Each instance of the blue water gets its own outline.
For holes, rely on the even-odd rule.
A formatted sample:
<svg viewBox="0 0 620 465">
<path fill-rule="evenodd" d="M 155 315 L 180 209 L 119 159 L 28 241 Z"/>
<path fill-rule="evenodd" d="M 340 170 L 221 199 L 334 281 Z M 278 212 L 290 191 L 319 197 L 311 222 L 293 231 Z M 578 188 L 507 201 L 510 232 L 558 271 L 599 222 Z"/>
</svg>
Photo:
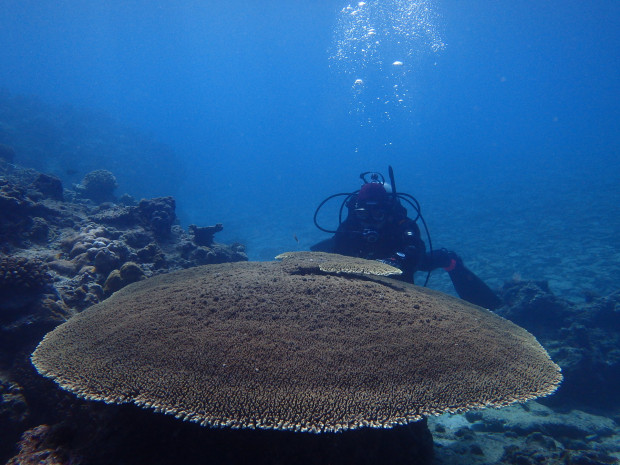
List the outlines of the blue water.
<svg viewBox="0 0 620 465">
<path fill-rule="evenodd" d="M 576 298 L 583 287 L 602 293 L 615 291 L 620 259 L 620 130 L 619 71 L 620 63 L 620 3 L 612 1 L 442 1 L 368 0 L 365 5 L 343 1 L 150 1 L 4 0 L 0 17 L 0 88 L 12 95 L 31 95 L 50 105 L 70 105 L 103 114 L 170 147 L 152 152 L 96 154 L 96 164 L 115 172 L 121 183 L 118 191 L 140 196 L 175 195 L 182 225 L 224 223 L 217 240 L 245 242 L 251 259 L 269 259 L 283 250 L 305 248 L 326 236 L 311 225 L 315 206 L 327 195 L 359 189 L 359 172 L 394 167 L 398 189 L 415 195 L 422 205 L 436 245 L 456 249 L 475 270 L 496 287 L 514 276 L 549 280 L 563 296 Z M 69 184 L 71 175 L 56 168 L 78 162 L 65 154 L 49 160 L 44 152 L 34 164 L 55 172 Z M 336 206 L 329 206 L 323 219 L 334 226 Z"/>
</svg>

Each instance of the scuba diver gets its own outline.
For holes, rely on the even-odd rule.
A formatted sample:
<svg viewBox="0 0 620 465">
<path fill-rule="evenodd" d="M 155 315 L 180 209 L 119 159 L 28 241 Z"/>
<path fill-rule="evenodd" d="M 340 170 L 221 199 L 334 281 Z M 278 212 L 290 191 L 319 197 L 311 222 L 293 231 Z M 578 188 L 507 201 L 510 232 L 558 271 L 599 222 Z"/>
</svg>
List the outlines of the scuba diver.
<svg viewBox="0 0 620 465">
<path fill-rule="evenodd" d="M 331 237 L 312 246 L 310 250 L 335 253 L 369 259 L 379 260 L 403 270 L 400 279 L 413 283 L 415 271 L 428 271 L 424 287 L 428 282 L 431 271 L 442 267 L 448 272 L 457 293 L 462 299 L 488 309 L 495 309 L 501 306 L 501 300 L 481 279 L 464 266 L 462 259 L 454 252 L 445 249 L 433 250 L 431 239 L 417 200 L 409 194 L 396 192 L 393 169 L 389 166 L 389 185 L 381 174 L 376 172 L 367 172 L 360 174 L 363 184 L 359 190 L 351 193 L 339 193 L 326 198 L 317 208 L 314 215 L 314 223 L 322 231 L 335 234 Z M 340 207 L 338 228 L 330 231 L 320 226 L 317 221 L 318 213 L 325 203 L 334 197 L 345 197 Z M 429 248 L 428 252 L 421 236 L 418 220 L 422 221 L 428 240 Z M 412 219 L 408 217 L 406 208 L 402 205 L 403 201 L 408 203 L 417 215 Z M 344 207 L 348 210 L 346 220 L 342 220 Z"/>
</svg>

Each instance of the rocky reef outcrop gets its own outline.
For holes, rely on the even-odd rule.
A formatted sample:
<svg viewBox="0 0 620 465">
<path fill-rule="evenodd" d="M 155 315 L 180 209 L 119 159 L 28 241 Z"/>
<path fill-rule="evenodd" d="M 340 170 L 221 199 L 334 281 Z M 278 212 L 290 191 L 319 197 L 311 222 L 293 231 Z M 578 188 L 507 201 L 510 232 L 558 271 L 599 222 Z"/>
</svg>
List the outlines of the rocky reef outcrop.
<svg viewBox="0 0 620 465">
<path fill-rule="evenodd" d="M 498 410 L 471 411 L 463 415 L 443 415 L 429 419 L 429 426 L 435 441 L 435 465 L 455 465 L 459 464 L 478 465 L 494 464 L 503 465 L 569 464 L 594 465 L 617 464 L 620 453 L 620 429 L 613 419 L 577 410 L 562 413 L 533 401 Z"/>
<path fill-rule="evenodd" d="M 79 311 L 106 296 L 105 285 L 112 273 L 124 276 L 113 288 L 117 290 L 119 282 L 125 284 L 135 281 L 135 276 L 146 277 L 172 270 L 210 263 L 247 260 L 242 244 L 222 245 L 213 240 L 213 230 L 208 242 L 198 242 L 178 224 L 175 212 L 176 203 L 173 197 L 143 199 L 134 205 L 108 202 L 115 183 L 112 173 L 102 174 L 105 170 L 97 170 L 80 189 L 99 193 L 84 199 L 69 189 L 63 189 L 59 179 L 2 162 L 0 169 L 0 251 L 3 255 L 2 266 L 13 264 L 25 273 L 24 266 L 33 271 L 35 262 L 44 268 L 52 289 L 65 304 Z M 5 278 L 8 285 L 10 274 Z"/>
<path fill-rule="evenodd" d="M 122 203 L 114 201 L 113 192 L 116 187 L 115 177 L 100 170 L 91 176 L 87 175 L 81 186 L 75 190 L 64 188 L 59 178 L 13 165 L 3 156 L 0 161 L 0 431 L 4 432 L 0 447 L 0 459 L 6 460 L 14 452 L 16 442 L 26 428 L 35 428 L 24 434 L 19 446 L 22 456 L 12 463 L 25 463 L 24 454 L 34 457 L 46 456 L 49 463 L 66 459 L 66 455 L 45 453 L 42 444 L 50 442 L 48 430 L 36 429 L 41 412 L 31 405 L 37 403 L 41 387 L 47 385 L 38 381 L 29 361 L 29 355 L 44 334 L 73 315 L 100 301 L 130 283 L 173 270 L 209 263 L 248 260 L 242 244 L 225 245 L 212 241 L 208 244 L 197 244 L 189 233 L 178 224 L 175 212 L 176 205 L 173 197 L 146 199 L 136 202 L 124 195 Z"/>
<path fill-rule="evenodd" d="M 554 361 L 561 366 L 564 377 L 564 381 L 558 391 L 543 402 L 559 407 L 566 406 L 608 410 L 612 406 L 620 410 L 620 291 L 607 296 L 590 298 L 585 303 L 575 303 L 561 298 L 553 294 L 545 281 L 517 281 L 504 284 L 501 296 L 506 304 L 497 313 L 532 332 L 548 351 Z"/>
</svg>

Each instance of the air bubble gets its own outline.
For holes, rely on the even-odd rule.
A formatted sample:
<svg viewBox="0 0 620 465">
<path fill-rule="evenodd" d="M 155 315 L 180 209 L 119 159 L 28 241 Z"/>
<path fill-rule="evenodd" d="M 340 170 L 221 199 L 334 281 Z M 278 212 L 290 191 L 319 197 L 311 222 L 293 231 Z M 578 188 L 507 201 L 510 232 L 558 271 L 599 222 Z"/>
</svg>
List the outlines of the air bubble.
<svg viewBox="0 0 620 465">
<path fill-rule="evenodd" d="M 434 8 L 432 0 L 366 0 L 350 4 L 342 9 L 334 33 L 334 52 L 330 55 L 331 67 L 353 78 L 352 97 L 358 114 L 368 111 L 377 111 L 377 115 L 382 115 L 387 101 L 392 107 L 411 108 L 407 101 L 411 99 L 409 90 L 413 84 L 416 70 L 415 64 L 421 55 L 440 52 L 445 46 L 437 27 L 439 17 Z"/>
</svg>

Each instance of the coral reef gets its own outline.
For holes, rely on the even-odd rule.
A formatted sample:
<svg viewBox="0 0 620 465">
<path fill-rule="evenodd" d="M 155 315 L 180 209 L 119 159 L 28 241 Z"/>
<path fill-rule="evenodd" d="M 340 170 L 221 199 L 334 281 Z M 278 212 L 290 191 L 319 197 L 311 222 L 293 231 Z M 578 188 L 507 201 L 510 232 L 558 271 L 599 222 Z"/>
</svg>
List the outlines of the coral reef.
<svg viewBox="0 0 620 465">
<path fill-rule="evenodd" d="M 63 189 L 58 179 L 51 176 L 40 174 L 33 170 L 4 166 L 0 165 L 0 244 L 10 244 L 27 249 L 30 245 L 30 241 L 41 242 L 46 242 L 51 229 L 54 227 L 71 228 L 83 213 L 83 207 L 79 205 L 68 205 L 63 202 Z"/>
<path fill-rule="evenodd" d="M 547 349 L 552 357 L 561 367 L 565 380 L 556 394 L 544 401 L 549 404 L 579 406 L 583 408 L 609 408 L 610 404 L 620 407 L 620 291 L 605 297 L 597 298 L 583 304 L 577 304 L 557 297 L 550 290 L 547 282 L 520 281 L 506 283 L 502 291 L 501 296 L 507 304 L 497 312 L 532 332 Z"/>
<path fill-rule="evenodd" d="M 13 344 L 18 343 L 20 337 L 34 330 L 43 323 L 43 328 L 48 329 L 64 319 L 67 315 L 65 306 L 59 301 L 52 283 L 52 277 L 46 264 L 39 259 L 15 256 L 0 256 L 0 361 L 2 357 L 2 349 L 11 348 Z"/>
<path fill-rule="evenodd" d="M 100 203 L 114 200 L 114 192 L 118 186 L 115 176 L 110 171 L 102 169 L 100 169 L 87 173 L 82 180 L 80 184 L 76 186 L 76 190 L 81 197 L 92 200 L 97 203 Z"/>
<path fill-rule="evenodd" d="M 187 232 L 176 223 L 175 202 L 171 197 L 142 200 L 139 205 L 103 203 L 95 206 L 70 189 L 64 190 L 58 178 L 0 162 L 0 373 L 7 374 L 0 384 L 0 431 L 11 432 L 6 441 L 16 440 L 25 427 L 17 418 L 30 409 L 30 400 L 40 398 L 41 391 L 29 360 L 29 355 L 43 335 L 78 312 L 98 302 L 127 284 L 171 270 L 192 267 L 207 261 L 247 260 L 243 247 L 237 244 L 230 246 L 214 243 L 209 248 L 195 245 Z M 39 448 L 31 449 L 35 436 L 29 435 L 22 440 L 21 455 L 12 463 L 28 463 L 23 453 L 28 450 L 29 457 L 39 457 Z M 1 448 L 0 460 L 7 460 L 6 450 Z"/>
<path fill-rule="evenodd" d="M 0 155 L 0 317 L 0 460 L 16 463 L 79 463 L 85 455 L 83 463 L 195 463 L 207 459 L 230 463 L 332 463 L 341 462 L 370 463 L 374 456 L 401 463 L 420 454 L 418 463 L 429 463 L 430 434 L 425 424 L 399 430 L 360 430 L 360 436 L 300 435 L 271 431 L 212 430 L 128 406 L 102 406 L 65 395 L 55 384 L 36 375 L 28 357 L 46 332 L 131 282 L 198 265 L 247 260 L 243 244 L 223 245 L 212 240 L 219 225 L 184 229 L 177 223 L 174 198 L 167 197 L 135 201 L 129 196 L 120 196 L 118 204 L 105 201 L 96 206 L 72 189 L 64 189 L 57 178 L 17 166 Z M 562 369 L 565 380 L 556 394 L 539 402 L 497 411 L 492 410 L 432 418 L 428 422 L 435 441 L 435 463 L 440 465 L 560 463 L 601 464 L 619 463 L 620 426 L 620 293 L 600 297 L 590 294 L 586 302 L 567 301 L 551 292 L 546 282 L 522 281 L 506 283 L 501 293 L 506 305 L 497 312 L 533 332 Z M 414 446 L 417 440 L 422 443 L 418 451 Z M 240 441 L 249 446 L 240 451 Z"/>
<path fill-rule="evenodd" d="M 47 272 L 47 267 L 39 260 L 22 257 L 6 256 L 0 256 L 0 297 L 3 301 L 2 308 L 4 309 L 10 297 L 18 295 L 30 298 L 36 298 L 45 288 L 51 280 L 50 276 Z"/>
<path fill-rule="evenodd" d="M 165 240 L 171 238 L 172 226 L 176 220 L 175 207 L 175 200 L 171 197 L 162 197 L 164 198 L 146 199 L 142 199 L 137 206 L 115 206 L 107 208 L 94 216 L 95 221 L 102 223 L 119 227 L 128 228 L 134 226 L 140 226 L 152 234 L 159 240 Z"/>
<path fill-rule="evenodd" d="M 0 212 L 0 241 L 7 253 L 38 256 L 54 275 L 55 289 L 60 299 L 69 307 L 81 310 L 103 298 L 105 282 L 114 270 L 121 270 L 126 261 L 134 263 L 133 276 L 138 268 L 145 277 L 165 271 L 209 263 L 219 263 L 228 261 L 247 260 L 243 246 L 236 244 L 229 246 L 213 243 L 208 247 L 195 245 L 188 234 L 176 224 L 175 200 L 170 197 L 142 200 L 135 206 L 104 204 L 94 207 L 88 203 L 71 201 L 75 196 L 69 195 L 65 203 L 56 196 L 47 196 L 34 189 L 36 180 L 46 179 L 40 173 L 19 169 L 0 178 L 0 205 L 5 207 Z M 119 288 L 110 281 L 107 287 L 108 293 Z M 135 279 L 125 276 L 122 281 L 123 286 Z M 46 181 L 38 184 L 46 186 L 54 183 Z"/>
<path fill-rule="evenodd" d="M 219 223 L 213 226 L 199 227 L 196 225 L 189 225 L 188 229 L 189 233 L 193 236 L 192 239 L 195 244 L 199 246 L 211 246 L 213 243 L 215 233 L 222 231 L 223 225 Z"/>
<path fill-rule="evenodd" d="M 149 200 L 144 199 L 140 201 L 137 207 L 137 211 L 142 224 L 147 228 L 159 239 L 164 239 L 169 237 L 171 233 L 171 229 L 173 224 L 176 219 L 175 210 L 175 200 L 171 197 L 165 197 L 163 198 L 157 198 Z"/>
</svg>

